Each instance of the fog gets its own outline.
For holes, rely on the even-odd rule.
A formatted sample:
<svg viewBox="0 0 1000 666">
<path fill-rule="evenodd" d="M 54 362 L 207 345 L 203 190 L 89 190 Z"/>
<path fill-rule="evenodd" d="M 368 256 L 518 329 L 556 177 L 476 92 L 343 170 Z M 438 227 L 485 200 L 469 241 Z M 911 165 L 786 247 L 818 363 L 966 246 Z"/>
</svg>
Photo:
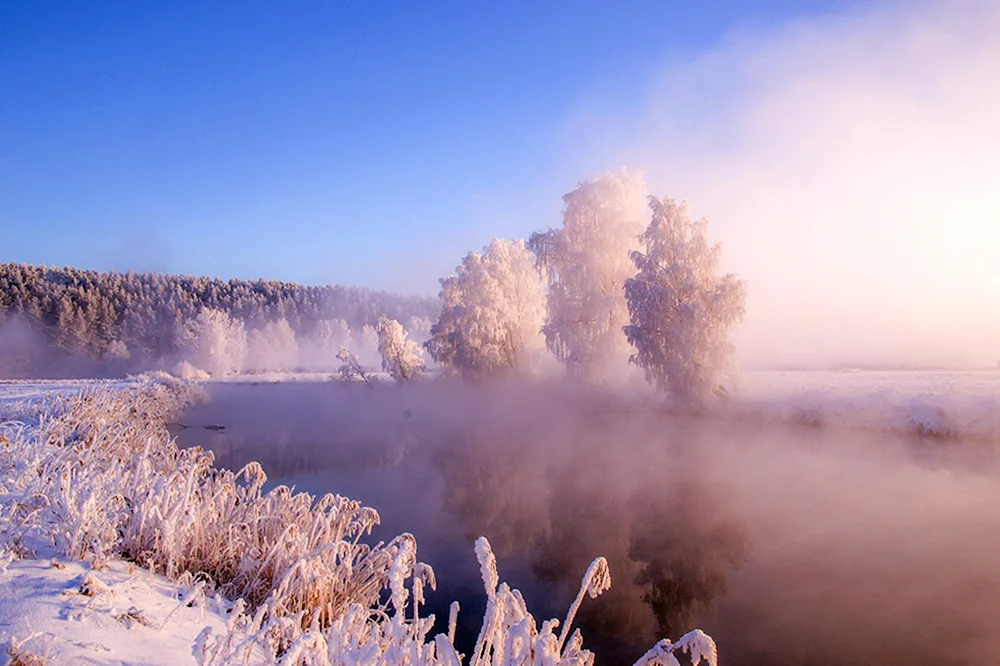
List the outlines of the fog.
<svg viewBox="0 0 1000 666">
<path fill-rule="evenodd" d="M 586 646 L 597 651 L 599 664 L 630 663 L 659 636 L 676 637 L 697 625 L 714 636 L 726 664 L 991 663 L 1000 652 L 994 621 L 1000 611 L 1000 475 L 993 441 L 931 438 L 861 429 L 845 421 L 820 428 L 740 418 L 720 412 L 711 417 L 671 415 L 620 391 L 614 395 L 555 383 L 458 385 L 443 380 L 418 386 L 347 386 L 335 382 L 208 386 L 211 402 L 189 411 L 178 431 L 180 445 L 206 445 L 217 453 L 217 464 L 235 468 L 258 459 L 275 483 L 294 484 L 300 491 L 343 493 L 379 510 L 384 520 L 373 540 L 408 531 L 418 537 L 418 557 L 438 569 L 439 590 L 428 597 L 430 611 L 443 618 L 449 602 L 460 599 L 466 642 L 485 604 L 471 540 L 485 534 L 498 552 L 501 579 L 522 590 L 535 617 L 562 617 L 591 558 L 603 554 L 611 563 L 612 591 L 583 605 L 580 618 Z"/>
<path fill-rule="evenodd" d="M 585 167 L 595 171 L 623 163 L 643 169 L 652 193 L 688 199 L 695 213 L 711 220 L 710 235 L 725 244 L 724 263 L 750 283 L 747 317 L 737 342 L 744 366 L 824 367 L 832 364 L 875 365 L 994 366 L 1000 356 L 1000 274 L 996 267 L 1000 246 L 1000 87 L 1000 7 L 994 2 L 865 2 L 848 11 L 735 31 L 712 48 L 682 61 L 674 57 L 658 68 L 634 103 L 598 89 L 578 106 L 566 129 L 567 183 Z"/>
</svg>

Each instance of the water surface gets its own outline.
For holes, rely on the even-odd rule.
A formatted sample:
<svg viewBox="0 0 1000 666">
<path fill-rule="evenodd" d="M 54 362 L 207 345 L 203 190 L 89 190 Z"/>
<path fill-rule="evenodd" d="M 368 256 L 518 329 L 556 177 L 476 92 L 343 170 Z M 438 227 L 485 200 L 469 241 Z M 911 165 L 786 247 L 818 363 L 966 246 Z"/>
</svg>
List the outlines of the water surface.
<svg viewBox="0 0 1000 666">
<path fill-rule="evenodd" d="M 520 589 L 536 618 L 563 617 L 591 560 L 601 554 L 610 561 L 612 590 L 583 603 L 577 623 L 599 664 L 630 664 L 659 637 L 675 638 L 697 626 L 715 637 L 724 664 L 979 664 L 1000 662 L 1000 641 L 994 629 L 1000 613 L 1000 488 L 983 443 L 940 442 L 852 429 L 818 429 L 711 418 L 682 418 L 628 403 L 547 387 L 453 387 L 439 383 L 413 388 L 288 384 L 209 384 L 211 401 L 184 416 L 189 425 L 224 424 L 221 432 L 192 427 L 177 433 L 180 445 L 202 445 L 216 452 L 218 465 L 237 469 L 250 460 L 260 460 L 271 480 L 306 492 L 345 494 L 379 510 L 383 521 L 372 538 L 386 540 L 406 530 L 417 537 L 419 559 L 436 568 L 439 587 L 428 595 L 429 610 L 444 620 L 449 602 L 460 600 L 460 648 L 469 651 L 486 604 L 471 543 L 484 534 L 497 552 L 501 579 Z"/>
</svg>

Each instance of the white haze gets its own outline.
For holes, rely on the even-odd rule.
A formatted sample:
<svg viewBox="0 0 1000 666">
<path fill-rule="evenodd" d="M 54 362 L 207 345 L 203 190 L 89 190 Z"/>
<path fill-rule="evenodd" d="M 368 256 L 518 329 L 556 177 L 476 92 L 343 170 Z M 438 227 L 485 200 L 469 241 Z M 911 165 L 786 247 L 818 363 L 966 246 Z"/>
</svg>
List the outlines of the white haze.
<svg viewBox="0 0 1000 666">
<path fill-rule="evenodd" d="M 568 133 L 573 173 L 627 164 L 644 170 L 652 193 L 689 199 L 695 214 L 709 217 L 711 238 L 724 241 L 724 265 L 749 281 L 748 315 L 736 342 L 744 366 L 859 364 L 962 366 L 993 366 L 1000 357 L 1000 94 L 1000 4 L 988 2 L 872 4 L 846 13 L 808 18 L 765 30 L 736 32 L 694 59 L 664 67 L 637 108 L 625 113 L 609 111 L 605 100 L 583 104 Z"/>
</svg>

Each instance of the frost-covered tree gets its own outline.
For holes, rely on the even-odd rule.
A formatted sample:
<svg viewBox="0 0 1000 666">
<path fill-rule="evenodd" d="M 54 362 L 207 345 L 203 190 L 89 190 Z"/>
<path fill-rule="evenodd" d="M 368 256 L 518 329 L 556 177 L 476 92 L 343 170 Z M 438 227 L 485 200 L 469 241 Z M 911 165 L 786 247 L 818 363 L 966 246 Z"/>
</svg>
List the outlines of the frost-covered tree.
<svg viewBox="0 0 1000 666">
<path fill-rule="evenodd" d="M 309 338 L 312 343 L 325 350 L 330 349 L 338 350 L 347 344 L 351 336 L 351 332 L 350 327 L 346 321 L 342 319 L 325 319 L 317 322 L 312 334 Z"/>
<path fill-rule="evenodd" d="M 120 340 L 115 339 L 109 343 L 105 354 L 105 358 L 118 361 L 123 361 L 130 358 L 131 354 L 126 345 Z"/>
<path fill-rule="evenodd" d="M 254 371 L 287 371 L 294 370 L 298 363 L 298 347 L 295 335 L 288 321 L 283 318 L 276 321 L 270 321 L 261 329 L 255 329 L 250 333 L 249 338 L 248 366 Z"/>
<path fill-rule="evenodd" d="M 185 361 L 213 377 L 242 372 L 247 353 L 247 336 L 243 323 L 220 310 L 205 308 L 191 321 L 186 322 L 179 334 L 179 342 L 181 361 Z"/>
<path fill-rule="evenodd" d="M 337 366 L 337 354 L 341 348 L 352 346 L 350 325 L 344 319 L 325 319 L 317 322 L 312 331 L 300 344 L 299 355 L 299 364 L 309 369 L 322 370 L 328 370 Z"/>
<path fill-rule="evenodd" d="M 522 240 L 495 239 L 481 252 L 471 252 L 464 258 L 455 275 L 441 280 L 442 313 L 431 329 L 431 338 L 425 345 L 435 362 L 465 375 L 477 377 L 530 370 L 544 349 L 544 340 L 541 333 L 545 310 L 544 288 L 530 252 Z"/>
<path fill-rule="evenodd" d="M 624 327 L 626 338 L 636 349 L 630 360 L 643 369 L 647 379 L 659 389 L 688 404 L 698 404 L 719 387 L 719 379 L 730 361 L 733 348 L 729 335 L 745 314 L 746 283 L 733 274 L 719 275 L 721 244 L 708 244 L 706 220 L 691 221 L 687 204 L 666 198 L 659 200 L 650 196 L 651 222 L 640 238 L 644 250 L 632 252 L 631 256 L 638 273 L 624 284 L 631 322 Z"/>
<path fill-rule="evenodd" d="M 382 367 L 393 379 L 399 383 L 409 382 L 417 378 L 423 369 L 422 351 L 416 343 L 408 339 L 407 334 L 399 322 L 383 316 L 379 321 L 377 330 L 378 334 L 378 350 L 382 358 Z"/>
<path fill-rule="evenodd" d="M 358 356 L 345 347 L 338 352 L 337 357 L 342 363 L 338 370 L 338 375 L 340 380 L 346 382 L 351 382 L 362 381 L 369 386 L 373 386 L 372 381 L 368 374 L 363 367 Z"/>
<path fill-rule="evenodd" d="M 548 281 L 548 317 L 543 329 L 548 347 L 574 374 L 591 379 L 599 379 L 626 365 L 630 350 L 620 329 L 628 320 L 628 311 L 624 296 L 624 283 L 635 271 L 628 254 L 638 247 L 637 237 L 643 230 L 643 202 L 646 187 L 640 174 L 623 169 L 595 177 L 564 196 L 563 224 L 561 228 L 533 234 L 528 243 Z"/>
</svg>

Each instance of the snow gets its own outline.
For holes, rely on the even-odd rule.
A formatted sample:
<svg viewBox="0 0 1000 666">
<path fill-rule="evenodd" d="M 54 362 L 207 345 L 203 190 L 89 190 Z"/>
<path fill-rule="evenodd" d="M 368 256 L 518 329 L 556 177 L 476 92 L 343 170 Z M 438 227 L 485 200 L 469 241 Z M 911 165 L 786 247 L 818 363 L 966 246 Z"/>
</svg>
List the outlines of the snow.
<svg viewBox="0 0 1000 666">
<path fill-rule="evenodd" d="M 77 380 L 0 380 L 0 404 L 31 400 L 38 400 L 48 396 L 62 395 L 67 396 L 77 395 L 84 389 L 90 387 L 96 388 L 121 384 L 120 380 L 75 379 Z"/>
<path fill-rule="evenodd" d="M 197 664 L 192 648 L 196 638 L 206 625 L 219 632 L 225 629 L 225 609 L 220 600 L 198 597 L 189 605 L 184 603 L 188 590 L 163 578 L 119 561 L 113 561 L 103 570 L 91 571 L 88 563 L 61 559 L 20 559 L 10 563 L 0 577 L 0 644 L 10 644 L 12 639 L 22 642 L 22 651 L 45 657 L 49 664 L 130 664 L 147 666 Z M 92 596 L 81 593 L 81 584 L 89 573 L 108 588 Z"/>
<path fill-rule="evenodd" d="M 60 397 L 71 397 L 78 395 L 86 389 L 115 388 L 122 386 L 127 380 L 74 379 L 76 380 L 0 380 L 0 422 L 7 420 L 18 421 L 33 421 L 45 407 L 45 400 Z"/>
</svg>

